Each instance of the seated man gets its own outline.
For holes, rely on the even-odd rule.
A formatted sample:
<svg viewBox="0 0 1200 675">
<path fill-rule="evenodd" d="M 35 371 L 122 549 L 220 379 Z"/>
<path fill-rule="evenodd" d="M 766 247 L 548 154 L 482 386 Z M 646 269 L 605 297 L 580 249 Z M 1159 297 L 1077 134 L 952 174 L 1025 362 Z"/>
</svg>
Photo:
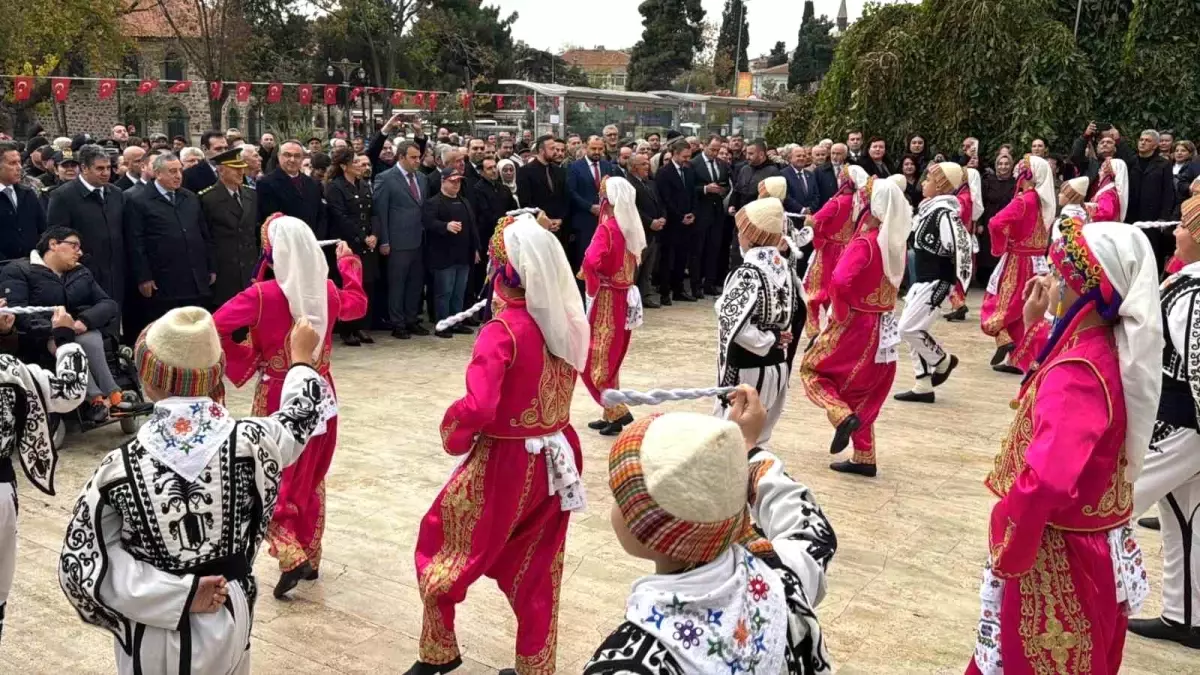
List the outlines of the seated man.
<svg viewBox="0 0 1200 675">
<path fill-rule="evenodd" d="M 118 314 L 118 306 L 95 281 L 90 270 L 79 263 L 82 254 L 79 234 L 74 230 L 64 227 L 51 227 L 42 236 L 28 260 L 21 260 L 10 263 L 0 272 L 0 292 L 11 307 L 32 306 L 63 306 L 74 318 L 75 341 L 81 345 L 86 355 L 91 376 L 88 381 L 88 406 L 83 410 L 84 418 L 99 422 L 108 418 L 110 407 L 125 413 L 133 412 L 133 405 L 122 401 L 122 394 L 109 369 L 104 347 L 103 329 L 114 321 Z M 16 326 L 20 337 L 20 353 L 26 361 L 40 361 L 52 337 L 51 313 L 36 313 L 17 316 Z"/>
</svg>

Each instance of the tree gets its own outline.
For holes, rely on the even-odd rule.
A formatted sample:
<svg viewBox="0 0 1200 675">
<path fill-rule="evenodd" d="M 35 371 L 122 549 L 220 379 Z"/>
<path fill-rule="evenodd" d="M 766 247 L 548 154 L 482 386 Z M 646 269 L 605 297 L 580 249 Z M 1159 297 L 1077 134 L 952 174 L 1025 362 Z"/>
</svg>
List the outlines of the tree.
<svg viewBox="0 0 1200 675">
<path fill-rule="evenodd" d="M 824 15 L 814 19 L 812 11 L 812 2 L 807 2 L 805 8 L 804 14 L 798 36 L 798 42 L 789 67 L 788 90 L 808 89 L 812 84 L 821 80 L 833 62 L 835 42 L 831 34 L 834 24 Z"/>
<path fill-rule="evenodd" d="M 404 83 L 405 63 L 405 50 L 411 44 L 408 34 L 419 14 L 430 7 L 430 0 L 312 0 L 313 4 L 328 13 L 318 25 L 318 39 L 327 58 L 358 60 L 363 62 L 375 86 L 394 87 Z M 390 104 L 385 101 L 385 108 L 390 109 Z"/>
<path fill-rule="evenodd" d="M 786 44 L 782 41 L 777 41 L 767 57 L 767 68 L 772 67 L 788 63 L 789 58 L 786 49 Z"/>
<path fill-rule="evenodd" d="M 570 86 L 588 86 L 588 79 L 585 73 L 577 67 L 568 63 L 559 56 L 530 46 L 523 42 L 517 42 L 513 48 L 512 76 L 517 79 L 535 82 L 560 84 Z"/>
<path fill-rule="evenodd" d="M 629 89 L 635 91 L 646 91 L 666 88 L 675 77 L 692 66 L 697 52 L 702 46 L 702 23 L 705 13 L 700 0 L 644 0 L 638 8 L 643 17 L 643 37 L 633 48 L 629 69 Z"/>
<path fill-rule="evenodd" d="M 719 83 L 732 83 L 736 73 L 749 71 L 749 63 L 747 54 L 749 39 L 749 31 L 744 0 L 726 0 L 724 7 L 713 66 L 714 76 Z"/>
</svg>

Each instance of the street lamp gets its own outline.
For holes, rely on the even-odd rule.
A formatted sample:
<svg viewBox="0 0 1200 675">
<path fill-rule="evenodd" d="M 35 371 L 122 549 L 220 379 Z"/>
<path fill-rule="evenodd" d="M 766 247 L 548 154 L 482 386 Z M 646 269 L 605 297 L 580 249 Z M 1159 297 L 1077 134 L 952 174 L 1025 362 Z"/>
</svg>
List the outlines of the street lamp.
<svg viewBox="0 0 1200 675">
<path fill-rule="evenodd" d="M 352 123 L 350 111 L 349 93 L 348 88 L 350 84 L 349 74 L 356 68 L 365 75 L 361 62 L 353 62 L 343 59 L 337 61 L 329 60 L 325 71 L 330 83 L 340 83 L 345 93 L 346 108 L 345 109 L 348 129 L 348 133 L 352 135 Z M 327 108 L 327 125 L 331 140 L 333 136 L 333 126 L 328 123 L 328 105 Z"/>
</svg>

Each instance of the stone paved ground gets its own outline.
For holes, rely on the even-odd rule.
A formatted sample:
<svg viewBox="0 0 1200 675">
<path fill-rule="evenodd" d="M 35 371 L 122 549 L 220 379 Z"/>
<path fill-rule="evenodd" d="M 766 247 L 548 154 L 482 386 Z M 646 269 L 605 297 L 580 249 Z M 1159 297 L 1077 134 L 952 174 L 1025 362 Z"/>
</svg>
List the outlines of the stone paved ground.
<svg viewBox="0 0 1200 675">
<path fill-rule="evenodd" d="M 830 570 L 828 596 L 818 609 L 839 673 L 961 673 L 972 652 L 990 497 L 981 484 L 1012 413 L 1007 404 L 1017 388 L 1017 378 L 992 373 L 986 362 L 991 349 L 975 323 L 936 326 L 964 362 L 931 407 L 913 407 L 888 402 L 877 427 L 881 476 L 874 481 L 834 474 L 827 469 L 830 430 L 822 413 L 805 399 L 797 378 L 773 444 L 793 475 L 814 489 L 838 535 L 839 549 Z M 335 351 L 335 374 L 341 398 L 341 439 L 328 484 L 328 516 L 322 581 L 302 584 L 293 601 L 275 601 L 268 592 L 278 577 L 272 558 L 260 554 L 256 568 L 266 593 L 259 603 L 252 638 L 255 673 L 402 673 L 416 656 L 421 616 L 412 558 L 418 522 L 455 462 L 440 450 L 437 427 L 446 406 L 463 392 L 462 374 L 471 346 L 468 339 L 395 341 L 383 334 L 376 346 Z M 59 495 L 50 499 L 21 484 L 20 543 L 16 577 L 0 658 L 0 674 L 112 673 L 112 646 L 107 634 L 83 626 L 61 594 L 54 572 L 68 511 L 78 491 L 105 451 L 120 440 L 115 430 L 72 438 L 58 469 Z M 624 554 L 611 531 L 605 469 L 608 444 L 583 426 L 597 411 L 580 384 L 571 410 L 583 441 L 590 509 L 571 523 L 561 603 L 558 664 L 561 673 L 578 673 L 603 636 L 621 620 L 628 585 L 650 568 Z M 621 381 L 627 387 L 708 386 L 713 376 L 715 332 L 710 303 L 648 312 L 646 327 L 637 333 Z M 460 640 L 467 660 L 460 674 L 492 673 L 510 664 L 515 625 L 502 594 L 487 580 L 474 587 L 459 613 Z M 1181 648 L 1129 638 L 1123 672 L 1141 675 L 1200 672 L 1200 656 Z M 1154 589 L 1146 612 L 1158 610 L 1161 548 L 1157 534 L 1140 530 Z M 238 414 L 248 411 L 248 392 L 236 392 L 231 405 Z M 909 384 L 905 353 L 896 388 Z M 709 405 L 695 402 L 671 408 L 705 411 Z"/>
</svg>

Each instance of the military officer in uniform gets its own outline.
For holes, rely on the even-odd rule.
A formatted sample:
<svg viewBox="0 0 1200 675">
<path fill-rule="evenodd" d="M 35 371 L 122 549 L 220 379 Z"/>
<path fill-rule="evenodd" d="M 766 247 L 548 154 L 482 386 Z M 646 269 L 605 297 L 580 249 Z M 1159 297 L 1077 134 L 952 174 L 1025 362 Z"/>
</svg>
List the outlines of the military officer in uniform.
<svg viewBox="0 0 1200 675">
<path fill-rule="evenodd" d="M 213 288 L 214 307 L 219 307 L 226 301 L 249 286 L 260 254 L 259 223 L 257 219 L 257 195 L 255 189 L 244 183 L 244 172 L 248 165 L 241 157 L 241 148 L 233 148 L 213 156 L 211 161 L 216 166 L 218 182 L 199 192 L 201 208 L 209 230 L 216 276 Z"/>
</svg>

